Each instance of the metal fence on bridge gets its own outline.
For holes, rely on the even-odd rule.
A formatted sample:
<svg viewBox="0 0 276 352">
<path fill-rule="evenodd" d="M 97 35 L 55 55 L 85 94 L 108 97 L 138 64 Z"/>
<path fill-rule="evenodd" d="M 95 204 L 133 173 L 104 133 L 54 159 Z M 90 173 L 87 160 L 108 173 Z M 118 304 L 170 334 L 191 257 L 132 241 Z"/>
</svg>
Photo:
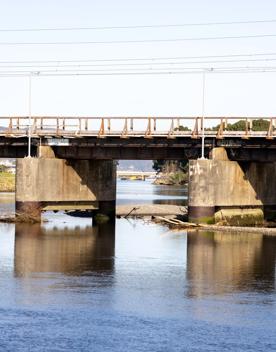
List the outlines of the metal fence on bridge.
<svg viewBox="0 0 276 352">
<path fill-rule="evenodd" d="M 233 137 L 243 138 L 247 139 L 251 137 L 273 139 L 276 135 L 276 117 L 236 117 L 232 116 L 224 117 L 196 117 L 192 116 L 182 117 L 101 117 L 67 117 L 45 116 L 17 117 L 0 117 L 0 136 L 11 137 L 22 137 L 31 136 L 32 138 L 47 137 L 63 137 L 67 138 L 88 137 L 94 137 L 101 138 L 110 137 L 129 138 L 133 137 L 152 138 L 156 137 L 175 138 L 181 137 L 200 138 L 203 136 L 216 138 Z M 233 124 L 237 123 L 240 120 L 239 128 L 233 129 Z M 254 129 L 254 123 L 258 122 L 258 130 Z"/>
</svg>

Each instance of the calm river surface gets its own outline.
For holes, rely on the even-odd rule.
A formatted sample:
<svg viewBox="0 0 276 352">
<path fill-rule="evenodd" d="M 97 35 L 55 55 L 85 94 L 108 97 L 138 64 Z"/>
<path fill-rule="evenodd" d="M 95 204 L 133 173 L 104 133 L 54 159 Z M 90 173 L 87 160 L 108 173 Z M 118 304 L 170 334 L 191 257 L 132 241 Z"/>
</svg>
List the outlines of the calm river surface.
<svg viewBox="0 0 276 352">
<path fill-rule="evenodd" d="M 147 224 L 140 220 L 117 219 L 116 225 L 91 226 L 91 219 L 71 217 L 61 213 L 44 215 L 50 220 L 43 225 L 0 224 L 0 351 L 9 351 L 193 351 L 276 351 L 276 304 L 275 283 L 276 237 L 251 234 L 227 234 L 208 232 L 173 232 L 159 225 Z M 118 203 L 132 202 L 179 202 L 184 195 L 182 190 L 154 187 L 148 182 L 118 182 Z M 9 197 L 2 195 L 1 209 L 6 210 L 12 206 Z"/>
</svg>

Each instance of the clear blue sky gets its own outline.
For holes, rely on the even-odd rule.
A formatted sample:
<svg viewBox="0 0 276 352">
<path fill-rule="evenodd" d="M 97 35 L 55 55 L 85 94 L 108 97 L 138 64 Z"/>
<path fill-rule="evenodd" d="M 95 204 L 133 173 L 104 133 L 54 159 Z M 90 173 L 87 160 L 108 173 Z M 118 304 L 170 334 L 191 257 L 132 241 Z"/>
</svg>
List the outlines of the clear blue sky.
<svg viewBox="0 0 276 352">
<path fill-rule="evenodd" d="M 116 1 L 98 0 L 20 1 L 0 1 L 0 29 L 33 28 L 119 26 L 243 21 L 276 19 L 276 2 L 255 0 L 209 1 L 198 0 L 190 1 L 178 0 L 162 1 L 158 0 Z M 184 75 L 101 76 L 75 77 L 33 77 L 33 98 L 32 106 L 33 114 L 96 115 L 197 115 L 201 113 L 202 76 L 197 74 Z M 276 53 L 276 37 L 262 38 L 230 39 L 226 40 L 149 43 L 137 43 L 52 46 L 0 46 L 1 61 L 38 60 L 71 60 L 191 56 L 266 53 Z M 275 83 L 276 73 L 240 74 L 209 74 L 206 80 L 206 115 L 276 115 Z M 63 32 L 0 32 L 0 42 L 67 41 L 100 41 L 178 38 L 251 35 L 260 34 L 276 34 L 276 23 L 219 26 L 118 30 Z M 28 78 L 0 77 L 0 115 L 28 114 L 27 94 Z"/>
</svg>

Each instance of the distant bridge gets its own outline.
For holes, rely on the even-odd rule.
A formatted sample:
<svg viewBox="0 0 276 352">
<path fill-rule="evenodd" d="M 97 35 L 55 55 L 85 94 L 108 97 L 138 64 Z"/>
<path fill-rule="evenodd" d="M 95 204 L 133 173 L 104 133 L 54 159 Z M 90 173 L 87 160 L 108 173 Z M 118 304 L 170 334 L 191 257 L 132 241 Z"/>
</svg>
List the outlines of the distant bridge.
<svg viewBox="0 0 276 352">
<path fill-rule="evenodd" d="M 133 179 L 138 179 L 145 180 L 145 179 L 150 177 L 152 178 L 156 177 L 157 173 L 152 171 L 152 172 L 134 171 L 117 171 L 117 178 L 130 179 L 135 178 Z"/>
</svg>

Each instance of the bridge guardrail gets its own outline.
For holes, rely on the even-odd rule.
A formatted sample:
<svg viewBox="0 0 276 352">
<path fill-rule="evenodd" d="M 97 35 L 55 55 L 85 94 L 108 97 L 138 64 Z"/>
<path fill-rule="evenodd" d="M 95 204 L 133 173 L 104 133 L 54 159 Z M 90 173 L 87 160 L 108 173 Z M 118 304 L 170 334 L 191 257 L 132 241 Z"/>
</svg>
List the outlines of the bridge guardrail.
<svg viewBox="0 0 276 352">
<path fill-rule="evenodd" d="M 47 137 L 65 137 L 69 138 L 80 137 L 95 137 L 99 138 L 112 137 L 128 138 L 135 137 L 151 138 L 156 137 L 176 138 L 181 137 L 200 138 L 204 135 L 207 137 L 214 137 L 220 139 L 226 137 L 235 137 L 247 139 L 251 137 L 273 139 L 276 135 L 276 117 L 236 117 L 232 116 L 224 117 L 213 117 L 209 116 L 203 117 L 188 116 L 168 117 L 141 117 L 137 116 L 129 117 L 75 117 L 37 116 L 17 116 L 15 117 L 0 117 L 0 136 L 11 137 L 26 137 L 30 133 L 32 138 Z M 204 119 L 204 129 L 202 128 L 203 124 Z"/>
</svg>

